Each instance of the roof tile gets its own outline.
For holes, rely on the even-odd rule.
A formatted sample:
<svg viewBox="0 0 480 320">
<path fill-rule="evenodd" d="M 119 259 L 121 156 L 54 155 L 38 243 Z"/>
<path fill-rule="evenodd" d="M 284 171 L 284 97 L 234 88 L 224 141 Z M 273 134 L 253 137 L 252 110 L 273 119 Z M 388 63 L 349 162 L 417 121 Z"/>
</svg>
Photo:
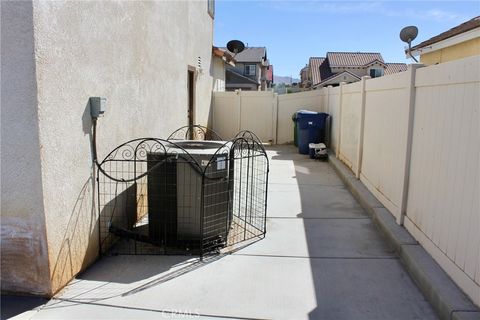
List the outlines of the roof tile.
<svg viewBox="0 0 480 320">
<path fill-rule="evenodd" d="M 327 58 L 331 67 L 335 68 L 336 67 L 360 67 L 365 65 L 372 61 L 377 60 L 384 62 L 384 61 L 380 53 L 351 52 L 327 52 Z"/>
<path fill-rule="evenodd" d="M 309 60 L 309 65 L 311 69 L 312 81 L 313 85 L 314 84 L 321 82 L 321 76 L 320 67 L 322 64 L 326 59 L 322 57 L 311 57 Z"/>
<path fill-rule="evenodd" d="M 387 75 L 402 72 L 407 70 L 407 64 L 403 63 L 386 63 L 387 67 L 385 70 L 385 75 Z"/>
<path fill-rule="evenodd" d="M 239 62 L 253 62 L 260 63 L 264 58 L 266 61 L 266 48 L 264 47 L 246 47 L 243 51 L 234 56 L 236 61 Z M 224 50 L 225 50 L 231 54 L 231 55 L 235 55 L 232 53 L 225 48 L 220 48 Z"/>
</svg>

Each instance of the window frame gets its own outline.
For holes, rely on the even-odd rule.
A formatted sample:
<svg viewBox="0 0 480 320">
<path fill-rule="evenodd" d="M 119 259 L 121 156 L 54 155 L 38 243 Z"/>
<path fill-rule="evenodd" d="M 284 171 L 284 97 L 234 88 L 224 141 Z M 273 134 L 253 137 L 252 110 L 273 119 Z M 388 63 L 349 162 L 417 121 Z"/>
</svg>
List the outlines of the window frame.
<svg viewBox="0 0 480 320">
<path fill-rule="evenodd" d="M 256 64 L 245 64 L 244 67 L 244 75 L 251 76 L 256 76 L 257 72 L 255 71 L 257 71 Z M 251 67 L 253 67 L 253 73 L 247 72 L 247 70 L 251 71 Z"/>
<path fill-rule="evenodd" d="M 384 69 L 382 68 L 370 68 L 369 71 L 369 76 L 372 78 L 376 78 L 384 76 Z M 372 76 L 372 71 L 375 71 L 374 76 Z M 379 75 L 376 74 L 378 73 Z"/>
</svg>

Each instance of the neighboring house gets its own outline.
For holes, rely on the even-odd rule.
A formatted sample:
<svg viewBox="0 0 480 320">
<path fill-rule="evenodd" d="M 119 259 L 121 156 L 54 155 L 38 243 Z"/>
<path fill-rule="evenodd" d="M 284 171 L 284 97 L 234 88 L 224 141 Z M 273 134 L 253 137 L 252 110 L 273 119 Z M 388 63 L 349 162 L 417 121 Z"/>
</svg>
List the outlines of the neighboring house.
<svg viewBox="0 0 480 320">
<path fill-rule="evenodd" d="M 337 86 L 342 82 L 349 83 L 359 81 L 362 76 L 369 76 L 373 78 L 385 75 L 405 71 L 408 65 L 401 63 L 385 63 L 380 53 L 350 52 L 328 52 L 326 57 L 310 57 L 308 66 L 302 68 L 301 75 L 306 73 L 306 79 L 302 79 L 302 83 L 306 88 L 310 87 L 314 89 L 320 88 L 326 86 Z"/>
<path fill-rule="evenodd" d="M 98 154 L 100 161 L 117 146 L 131 139 L 142 137 L 166 137 L 176 129 L 192 122 L 208 126 L 212 92 L 212 60 L 214 1 L 185 1 L 118 2 L 110 1 L 1 1 L 1 184 L 1 291 L 52 296 L 77 274 L 97 259 L 99 252 L 99 227 L 98 196 L 96 168 L 92 161 L 92 125 L 88 97 L 99 96 L 107 98 L 105 115 L 97 122 Z"/>
<path fill-rule="evenodd" d="M 226 71 L 226 91 L 233 91 L 238 89 L 256 91 L 264 91 L 271 87 L 273 80 L 273 69 L 270 79 L 269 74 L 270 64 L 267 58 L 267 52 L 265 47 L 246 47 L 243 51 L 235 55 L 227 50 L 236 60 L 235 67 L 229 66 Z M 222 48 L 222 50 L 226 50 L 226 48 Z"/>
<path fill-rule="evenodd" d="M 219 48 L 214 46 L 212 49 L 212 72 L 213 82 L 212 91 L 225 91 L 225 87 L 226 75 L 227 66 L 235 67 L 235 63 L 236 61 L 228 51 Z"/>
<path fill-rule="evenodd" d="M 412 47 L 411 52 L 414 56 L 420 56 L 420 63 L 427 65 L 431 65 L 464 58 L 469 56 L 480 55 L 480 16 L 476 17 L 440 34 Z"/>
<path fill-rule="evenodd" d="M 274 83 L 274 66 L 270 64 L 267 69 L 266 76 L 266 84 L 267 88 L 272 88 Z"/>
<path fill-rule="evenodd" d="M 301 69 L 299 74 L 300 76 L 300 87 L 303 88 L 309 88 L 311 84 L 311 79 L 309 79 L 309 66 L 307 63 L 304 68 Z"/>
<path fill-rule="evenodd" d="M 396 73 L 403 72 L 407 70 L 407 65 L 404 63 L 386 63 L 386 68 L 384 72 L 384 75 L 388 75 Z"/>
</svg>

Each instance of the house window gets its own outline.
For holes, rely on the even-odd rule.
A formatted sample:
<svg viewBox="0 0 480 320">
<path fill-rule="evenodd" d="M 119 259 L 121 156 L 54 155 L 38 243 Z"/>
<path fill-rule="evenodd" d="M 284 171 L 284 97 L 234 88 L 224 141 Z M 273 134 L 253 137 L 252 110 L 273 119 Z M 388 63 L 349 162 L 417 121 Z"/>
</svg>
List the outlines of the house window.
<svg viewBox="0 0 480 320">
<path fill-rule="evenodd" d="M 207 0 L 207 9 L 208 13 L 211 17 L 212 19 L 214 18 L 215 10 L 215 0 Z"/>
<path fill-rule="evenodd" d="M 370 77 L 373 78 L 379 77 L 383 76 L 384 72 L 384 70 L 382 69 L 377 68 L 374 68 L 370 69 Z"/>
<path fill-rule="evenodd" d="M 245 69 L 244 74 L 247 75 L 255 75 L 256 73 L 256 65 L 254 64 L 247 64 L 249 65 L 245 65 Z"/>
</svg>

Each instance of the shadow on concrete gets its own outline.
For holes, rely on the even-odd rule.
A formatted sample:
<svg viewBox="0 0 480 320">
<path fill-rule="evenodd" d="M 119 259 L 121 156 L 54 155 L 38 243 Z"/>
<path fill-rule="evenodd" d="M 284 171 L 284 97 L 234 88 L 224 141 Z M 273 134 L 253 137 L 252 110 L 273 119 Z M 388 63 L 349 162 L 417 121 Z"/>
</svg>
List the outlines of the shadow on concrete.
<svg viewBox="0 0 480 320">
<path fill-rule="evenodd" d="M 394 251 L 378 231 L 369 217 L 343 185 L 328 175 L 332 174 L 339 178 L 328 163 L 311 159 L 306 155 L 300 155 L 293 146 L 277 146 L 269 149 L 276 152 L 271 160 L 288 160 L 294 163 L 295 175 L 291 181 L 290 188 L 297 187 L 300 196 L 301 210 L 295 217 L 302 218 L 308 250 L 308 254 L 316 301 L 316 307 L 307 314 L 310 319 L 437 319 L 436 314 L 401 265 Z"/>
<path fill-rule="evenodd" d="M 1 314 L 1 320 L 5 320 L 16 316 L 25 312 L 36 308 L 48 302 L 48 299 L 39 297 L 27 296 L 1 295 L 1 302 L 0 306 Z"/>
<path fill-rule="evenodd" d="M 45 310 L 66 308 L 81 304 L 97 304 L 113 298 L 130 296 L 164 283 L 201 268 L 226 256 L 221 254 L 204 257 L 202 261 L 198 257 L 190 256 L 141 255 L 129 255 L 105 256 L 85 271 L 76 277 L 61 296 L 53 298 L 48 304 L 41 308 Z"/>
<path fill-rule="evenodd" d="M 199 265 L 199 261 L 196 257 L 188 256 L 168 256 L 154 255 L 150 256 L 144 255 L 119 255 L 117 256 L 104 256 L 91 267 L 76 277 L 77 280 L 104 282 L 112 283 L 129 284 L 148 279 L 168 272 L 176 269 L 183 270 L 187 270 L 191 269 L 192 265 Z"/>
</svg>

